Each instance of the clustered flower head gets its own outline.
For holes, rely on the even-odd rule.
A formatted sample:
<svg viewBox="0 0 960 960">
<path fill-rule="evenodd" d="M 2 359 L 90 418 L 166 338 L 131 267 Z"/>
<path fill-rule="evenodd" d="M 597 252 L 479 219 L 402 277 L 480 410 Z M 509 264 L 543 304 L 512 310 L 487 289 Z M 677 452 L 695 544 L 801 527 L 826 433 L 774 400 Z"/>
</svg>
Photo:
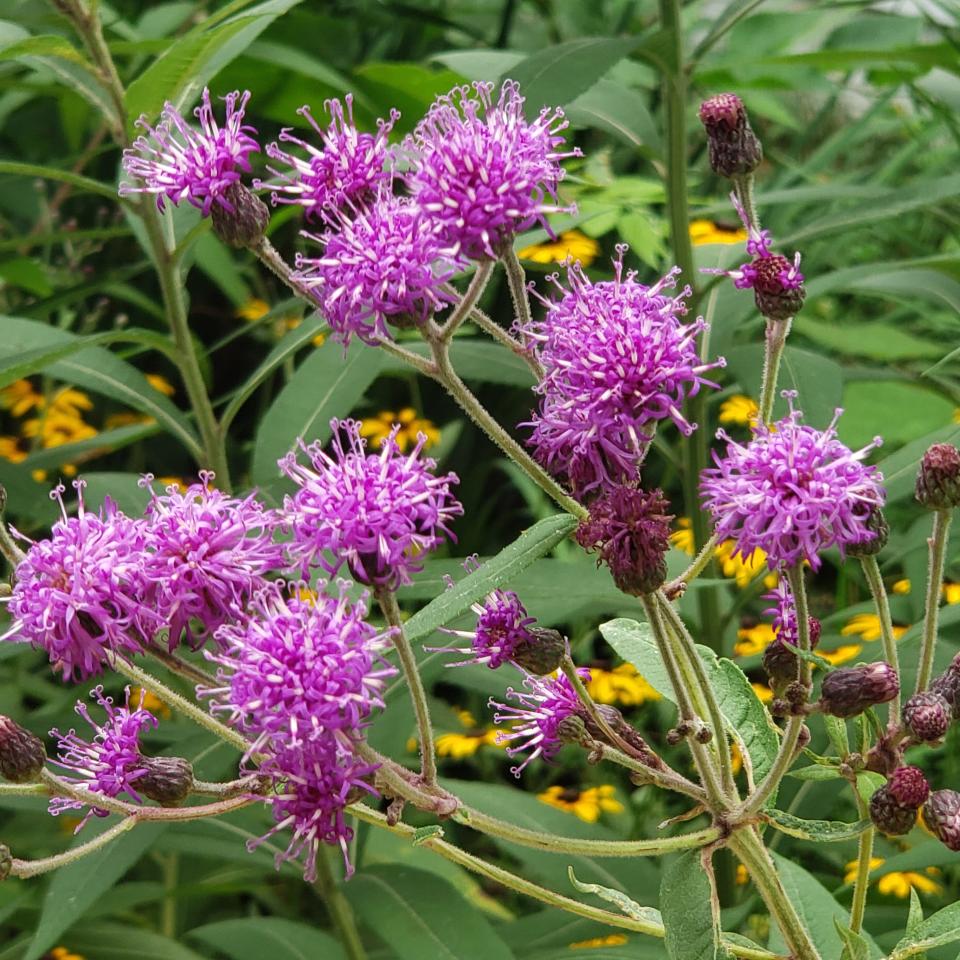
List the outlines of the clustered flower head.
<svg viewBox="0 0 960 960">
<path fill-rule="evenodd" d="M 736 541 L 736 554 L 748 558 L 757 548 L 765 552 L 769 569 L 808 561 L 815 571 L 821 566 L 820 554 L 829 547 L 845 548 L 872 539 L 876 534 L 867 524 L 871 509 L 884 503 L 879 470 L 861 462 L 881 442 L 880 438 L 854 453 L 835 436 L 838 413 L 824 431 L 801 424 L 801 413 L 792 407 L 794 394 L 785 392 L 791 407 L 788 415 L 773 426 L 758 424 L 753 439 L 744 445 L 735 441 L 721 429 L 717 435 L 728 442 L 725 457 L 714 452 L 715 466 L 702 471 L 701 492 L 705 508 L 712 514 L 718 538 Z"/>
<path fill-rule="evenodd" d="M 493 100 L 494 85 L 484 81 L 462 86 L 438 98 L 403 145 L 412 168 L 405 180 L 415 203 L 440 225 L 444 243 L 471 259 L 496 259 L 510 239 L 538 222 L 549 230 L 544 214 L 572 209 L 559 206 L 556 191 L 564 172 L 558 161 L 580 154 L 579 150 L 559 151 L 565 141 L 562 132 L 568 125 L 561 110 L 544 108 L 533 122 L 526 121 L 518 84 L 508 80 L 502 84 L 497 100 Z"/>
<path fill-rule="evenodd" d="M 464 509 L 451 493 L 451 486 L 459 481 L 455 474 L 435 475 L 436 461 L 420 456 L 427 438 L 421 433 L 412 451 L 401 455 L 391 434 L 376 453 L 367 453 L 358 421 L 333 419 L 333 454 L 326 453 L 319 443 L 302 448 L 310 463 L 302 465 L 293 452 L 279 462 L 280 470 L 300 487 L 292 497 L 286 497 L 280 516 L 293 536 L 287 548 L 292 562 L 305 571 L 318 565 L 333 576 L 346 564 L 355 578 L 364 583 L 393 587 L 410 581 L 410 574 L 421 569 L 424 556 L 441 544 L 446 536 L 455 539 L 448 526 Z"/>
<path fill-rule="evenodd" d="M 152 491 L 144 528 L 144 548 L 143 575 L 147 583 L 147 600 L 169 629 L 169 643 L 171 651 L 182 640 L 196 648 L 221 625 L 241 617 L 252 596 L 266 584 L 265 575 L 284 566 L 283 548 L 272 539 L 277 520 L 274 512 L 265 510 L 252 494 L 241 500 L 227 495 L 211 486 L 214 474 L 201 471 L 199 482 L 182 491 L 175 485 L 159 496 L 151 487 L 152 475 L 147 475 L 141 483 Z"/>
<path fill-rule="evenodd" d="M 491 698 L 489 706 L 496 709 L 493 720 L 497 724 L 507 722 L 511 724 L 510 729 L 498 734 L 497 743 L 518 742 L 516 746 L 507 747 L 506 751 L 510 757 L 529 751 L 528 755 L 521 764 L 510 769 L 518 779 L 525 767 L 539 756 L 549 762 L 554 759 L 565 742 L 561 725 L 571 717 L 583 718 L 584 709 L 570 680 L 563 674 L 548 678 L 525 675 L 523 681 L 524 690 L 507 688 L 506 698 L 516 701 L 517 705 L 499 703 Z M 590 671 L 582 667 L 577 672 L 584 681 L 590 682 Z"/>
<path fill-rule="evenodd" d="M 98 686 L 90 693 L 107 715 L 103 723 L 98 723 L 91 717 L 86 703 L 78 700 L 75 711 L 95 732 L 91 741 L 84 740 L 72 729 L 65 734 L 54 728 L 50 735 L 58 739 L 58 756 L 53 762 L 62 768 L 74 772 L 78 776 L 65 776 L 65 780 L 110 798 L 125 793 L 138 803 L 142 801 L 137 789 L 137 781 L 148 771 L 140 751 L 140 737 L 145 731 L 158 726 L 157 718 L 143 707 L 145 692 L 141 690 L 138 704 L 131 705 L 131 688 L 126 688 L 125 705 L 116 708 L 112 698 L 104 695 L 103 686 Z M 84 802 L 66 797 L 53 797 L 49 803 L 50 814 L 57 815 L 66 810 L 82 810 L 87 806 Z M 76 830 L 80 830 L 92 814 L 102 818 L 108 815 L 107 811 L 92 806 Z"/>
<path fill-rule="evenodd" d="M 328 229 L 319 235 L 304 233 L 305 237 L 323 246 L 323 256 L 296 255 L 297 278 L 320 306 L 336 338 L 346 345 L 354 334 L 369 346 L 390 338 L 389 323 L 400 327 L 424 324 L 437 311 L 456 299 L 447 284 L 462 263 L 443 244 L 435 224 L 418 204 L 408 198 L 395 196 L 383 185 L 374 199 L 362 207 L 347 204 L 343 209 L 323 214 Z"/>
<path fill-rule="evenodd" d="M 15 582 L 8 607 L 13 623 L 2 639 L 14 638 L 46 651 L 55 670 L 66 679 L 81 680 L 101 671 L 103 662 L 110 656 L 136 653 L 160 624 L 154 611 L 144 602 L 146 587 L 143 571 L 144 539 L 143 524 L 124 516 L 110 499 L 98 514 L 86 510 L 83 500 L 84 481 L 75 480 L 78 503 L 76 516 L 68 516 L 63 500 L 64 486 L 58 485 L 50 496 L 58 502 L 62 516 L 52 527 L 49 538 L 30 543 L 25 556 L 15 569 Z"/>
<path fill-rule="evenodd" d="M 532 323 L 526 331 L 545 372 L 535 391 L 541 396 L 540 409 L 526 426 L 533 427 L 529 442 L 538 461 L 555 476 L 567 478 L 576 493 L 586 495 L 600 486 L 634 482 L 658 422 L 670 418 L 686 436 L 695 428 L 682 414 L 682 404 L 703 386 L 717 386 L 703 376 L 708 370 L 725 365 L 723 360 L 702 363 L 697 353 L 697 336 L 708 327 L 702 318 L 684 325 L 686 288 L 673 298 L 663 292 L 676 284 L 676 269 L 650 287 L 636 281 L 636 271 L 623 271 L 624 246 L 618 246 L 614 280 L 592 283 L 578 263 L 567 266 L 568 290 L 553 276 L 561 298 L 543 301 L 547 309 L 544 319 Z"/>
<path fill-rule="evenodd" d="M 606 489 L 591 502 L 588 518 L 582 521 L 576 533 L 577 542 L 585 549 L 598 552 L 598 566 L 602 563 L 607 565 L 618 588 L 627 593 L 637 596 L 652 593 L 663 584 L 667 576 L 666 554 L 669 549 L 670 523 L 669 504 L 660 489 L 646 491 L 630 486 L 618 485 Z"/>
<path fill-rule="evenodd" d="M 124 169 L 137 183 L 120 183 L 120 196 L 141 193 L 156 195 L 158 209 L 163 210 L 165 198 L 177 206 L 184 199 L 201 210 L 204 216 L 209 216 L 215 203 L 233 214 L 234 206 L 228 196 L 228 188 L 240 182 L 241 172 L 250 172 L 249 154 L 261 150 L 253 135 L 257 130 L 243 122 L 250 93 L 233 92 L 225 96 L 226 116 L 222 127 L 217 122 L 208 89 L 204 89 L 200 106 L 194 111 L 200 125 L 199 130 L 189 125 L 171 102 L 165 103 L 160 122 L 155 129 L 143 115 L 136 123 L 148 135 L 138 137 L 122 156 Z"/>
<path fill-rule="evenodd" d="M 917 813 L 927 800 L 930 793 L 929 785 L 922 771 L 915 766 L 901 766 L 894 770 L 886 783 L 872 794 L 869 806 L 870 817 L 875 826 L 885 834 L 894 836 L 908 833 L 913 827 L 917 818 Z"/>
<path fill-rule="evenodd" d="M 763 666 L 774 692 L 780 694 L 786 685 L 797 678 L 798 657 L 793 648 L 799 647 L 799 626 L 794 598 L 785 578 L 780 578 L 776 586 L 763 597 L 773 604 L 763 612 L 771 618 L 774 638 L 764 651 Z M 808 637 L 811 651 L 817 646 L 821 633 L 821 622 L 816 618 L 808 615 Z"/>
<path fill-rule="evenodd" d="M 270 172 L 280 179 L 279 183 L 267 184 L 254 180 L 255 188 L 270 186 L 272 204 L 293 204 L 302 206 L 307 217 L 322 216 L 329 208 L 347 205 L 360 208 L 377 193 L 381 185 L 390 183 L 389 135 L 400 114 L 392 109 L 388 120 L 377 120 L 377 134 L 357 131 L 353 117 L 353 97 L 349 93 L 342 104 L 339 99 L 326 100 L 324 105 L 331 121 L 324 127 L 314 117 L 309 106 L 304 105 L 297 111 L 311 126 L 319 141 L 318 146 L 295 135 L 289 127 L 279 133 L 279 142 L 292 144 L 307 154 L 306 159 L 285 150 L 275 141 L 266 147 L 266 156 L 289 169 L 280 170 L 268 165 Z"/>
</svg>

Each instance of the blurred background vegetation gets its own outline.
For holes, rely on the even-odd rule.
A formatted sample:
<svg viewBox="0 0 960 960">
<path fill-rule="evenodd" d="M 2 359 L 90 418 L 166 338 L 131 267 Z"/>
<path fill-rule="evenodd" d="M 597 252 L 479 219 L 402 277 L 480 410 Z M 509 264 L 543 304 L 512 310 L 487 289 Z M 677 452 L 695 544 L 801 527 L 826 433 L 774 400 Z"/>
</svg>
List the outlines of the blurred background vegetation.
<svg viewBox="0 0 960 960">
<path fill-rule="evenodd" d="M 809 422 L 822 427 L 842 405 L 841 438 L 855 449 L 881 433 L 893 531 L 884 562 L 907 667 L 916 656 L 929 520 L 911 501 L 914 465 L 925 447 L 960 433 L 960 167 L 960 31 L 953 1 L 702 0 L 682 7 L 688 83 L 690 232 L 698 267 L 728 267 L 743 261 L 743 237 L 721 182 L 710 173 L 695 107 L 704 96 L 728 89 L 743 97 L 766 150 L 757 185 L 761 219 L 785 254 L 801 249 L 809 294 L 788 346 L 781 384 L 798 389 Z M 571 162 L 562 193 L 580 212 L 556 219 L 557 243 L 536 231 L 518 241 L 526 267 L 538 284 L 570 253 L 607 278 L 615 243 L 629 243 L 628 263 L 649 283 L 673 264 L 664 192 L 662 70 L 670 49 L 650 0 L 438 0 L 274 3 L 98 3 L 132 111 L 158 111 L 169 89 L 209 82 L 212 93 L 251 89 L 250 117 L 266 143 L 284 126 L 303 125 L 296 108 L 352 91 L 361 129 L 399 107 L 398 136 L 410 131 L 435 96 L 459 82 L 515 76 L 532 106 L 563 104 L 584 159 Z M 141 508 L 140 472 L 183 481 L 197 469 L 179 439 L 189 423 L 176 363 L 151 347 L 150 335 L 165 332 L 157 287 L 135 223 L 113 199 L 120 163 L 75 36 L 51 4 L 8 0 L 0 12 L 0 333 L 0 481 L 9 493 L 8 515 L 22 532 L 39 535 L 55 514 L 46 493 L 59 477 L 87 476 L 91 504 L 109 492 L 129 511 Z M 190 207 L 173 217 L 177 234 L 192 241 L 185 265 L 192 334 L 201 343 L 210 393 L 224 410 L 270 350 L 287 358 L 236 412 L 229 449 L 236 484 L 281 497 L 273 463 L 301 433 L 318 436 L 331 415 L 361 417 L 374 443 L 393 419 L 428 433 L 441 466 L 459 473 L 464 506 L 455 555 L 434 559 L 401 598 L 410 609 L 438 594 L 467 554 L 492 555 L 553 508 L 432 385 L 362 346 L 345 353 L 249 255 L 222 247 Z M 140 826 L 87 868 L 0 886 L 0 958 L 184 958 L 339 957 L 320 898 L 288 868 L 274 874 L 270 852 L 245 853 L 243 839 L 263 833 L 267 813 L 248 809 L 224 822 Z M 456 957 L 560 958 L 575 944 L 589 957 L 661 957 L 662 946 L 525 902 L 387 833 L 360 828 L 357 841 L 358 876 L 344 887 L 374 958 L 433 956 L 403 912 L 411 900 Z M 559 834 L 648 838 L 679 806 L 571 753 L 558 766 L 533 765 L 519 790 L 491 733 L 487 697 L 500 698 L 509 679 L 477 667 L 446 673 L 435 658 L 428 662 L 445 775 L 477 807 Z M 601 641 L 596 624 L 633 608 L 572 544 L 563 544 L 512 583 L 534 616 L 569 633 L 578 663 L 595 666 L 594 696 L 617 705 L 679 765 L 686 761 L 661 740 L 672 710 Z M 750 293 L 701 275 L 695 307 L 712 321 L 709 350 L 729 360 L 699 428 L 711 438 L 718 423 L 744 438 L 760 376 L 763 330 Z M 960 883 L 954 856 L 918 828 L 908 837 L 880 843 L 866 926 L 881 948 L 893 945 L 904 928 L 911 886 L 931 911 L 956 898 Z M 845 865 L 855 856 L 855 842 L 813 846 L 778 835 L 774 848 L 797 866 L 786 877 L 823 943 L 840 946 L 831 923 L 836 904 L 850 901 Z M 0 709 L 39 731 L 71 725 L 73 701 L 87 690 L 64 688 L 39 654 L 0 645 Z M 879 628 L 860 579 L 826 569 L 813 584 L 814 611 L 825 620 L 821 649 L 837 663 L 877 659 Z M 709 627 L 759 684 L 759 655 L 770 634 L 763 622 L 764 565 L 737 561 L 720 556 L 720 622 Z M 467 329 L 453 352 L 459 370 L 507 427 L 527 419 L 533 402 L 526 367 Z M 49 818 L 36 800 L 7 799 L 0 808 L 0 836 L 21 856 L 41 856 L 66 846 L 73 823 Z M 166 717 L 148 747 L 194 758 L 206 779 L 229 776 L 235 757 L 181 720 Z M 567 858 L 496 843 L 450 825 L 447 835 L 565 893 Z M 665 487 L 678 516 L 672 569 L 683 569 L 689 536 L 677 437 L 663 430 L 644 480 Z M 573 858 L 579 878 L 623 889 L 642 904 L 657 904 L 659 863 Z M 842 779 L 786 781 L 778 806 L 832 819 L 857 819 Z M 412 715 L 399 687 L 371 737 L 378 747 L 411 760 Z M 723 927 L 768 942 L 759 900 L 730 874 Z M 960 562 L 951 549 L 939 667 L 960 647 Z M 938 787 L 960 787 L 960 753 L 954 729 L 945 750 L 911 754 Z M 302 245 L 293 208 L 280 208 L 269 226 L 274 244 L 289 257 Z M 504 285 L 489 290 L 484 308 L 507 323 L 510 298 Z M 825 753 L 823 729 L 815 726 L 813 749 Z M 73 338 L 103 335 L 78 352 Z"/>
</svg>

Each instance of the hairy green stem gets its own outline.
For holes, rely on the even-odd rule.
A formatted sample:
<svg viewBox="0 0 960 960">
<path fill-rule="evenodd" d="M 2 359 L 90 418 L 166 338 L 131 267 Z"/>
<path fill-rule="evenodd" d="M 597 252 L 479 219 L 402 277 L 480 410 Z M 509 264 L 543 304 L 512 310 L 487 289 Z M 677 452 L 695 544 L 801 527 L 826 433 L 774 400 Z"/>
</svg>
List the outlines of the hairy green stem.
<svg viewBox="0 0 960 960">
<path fill-rule="evenodd" d="M 159 662 L 170 671 L 196 684 L 215 685 L 216 681 L 214 676 L 204 671 L 195 665 L 164 648 L 162 643 L 152 642 L 146 648 L 147 653 Z"/>
<path fill-rule="evenodd" d="M 531 348 L 523 344 L 478 307 L 474 306 L 469 317 L 478 327 L 523 360 L 536 380 L 542 380 L 544 373 L 544 369 Z"/>
<path fill-rule="evenodd" d="M 9 875 L 23 879 L 31 878 L 69 865 L 101 849 L 137 825 L 138 821 L 137 816 L 128 816 L 94 838 L 62 853 L 36 860 L 24 860 L 13 858 Z"/>
<path fill-rule="evenodd" d="M 893 631 L 892 618 L 888 598 L 876 556 L 861 557 L 861 565 L 875 604 L 880 624 L 885 659 L 893 667 L 896 674 L 900 675 L 898 651 Z M 892 728 L 899 723 L 901 702 L 899 689 L 896 695 L 889 703 L 889 723 Z"/>
<path fill-rule="evenodd" d="M 681 574 L 664 586 L 663 591 L 668 598 L 674 597 L 700 575 L 707 567 L 713 558 L 719 539 L 716 533 L 713 533 L 702 546 L 692 562 Z"/>
<path fill-rule="evenodd" d="M 775 864 L 756 830 L 748 827 L 733 833 L 728 842 L 731 849 L 743 863 L 778 927 L 791 954 L 791 960 L 823 960 L 781 882 Z"/>
<path fill-rule="evenodd" d="M 442 342 L 449 343 L 456 331 L 471 313 L 480 299 L 492 275 L 495 265 L 494 261 L 486 260 L 479 263 L 465 293 L 455 306 L 450 316 L 444 324 L 440 338 Z"/>
<path fill-rule="evenodd" d="M 765 424 L 770 423 L 775 402 L 779 370 L 787 338 L 791 329 L 792 319 L 778 320 L 766 318 L 765 349 L 760 400 L 759 407 L 758 422 Z"/>
<path fill-rule="evenodd" d="M 872 826 L 860 834 L 858 845 L 857 872 L 854 886 L 849 925 L 852 932 L 859 933 L 862 928 L 869 885 L 869 877 L 874 844 L 875 830 Z M 866 804 L 862 801 L 854 786 L 854 791 L 857 795 L 857 805 L 861 819 L 867 818 L 869 814 Z"/>
<path fill-rule="evenodd" d="M 366 960 L 367 954 L 360 937 L 353 911 L 334 875 L 330 860 L 331 854 L 329 849 L 322 843 L 317 853 L 317 879 L 315 885 L 326 906 L 348 960 Z"/>
<path fill-rule="evenodd" d="M 436 784 L 437 772 L 434 736 L 426 693 L 418 670 L 414 652 L 405 634 L 395 594 L 386 587 L 378 586 L 375 590 L 375 595 L 385 619 L 392 629 L 391 638 L 400 659 L 401 667 L 409 689 L 416 717 L 421 764 L 421 776 L 428 787 Z"/>
<path fill-rule="evenodd" d="M 504 266 L 514 310 L 516 322 L 522 338 L 524 330 L 528 329 L 532 319 L 524 269 L 515 251 L 511 245 L 507 245 L 501 255 L 501 261 Z"/>
<path fill-rule="evenodd" d="M 938 622 L 946 552 L 952 518 L 952 509 L 934 511 L 932 536 L 928 539 L 929 555 L 925 613 L 924 617 L 920 659 L 915 692 L 919 693 L 925 691 L 931 679 L 937 636 Z"/>
</svg>

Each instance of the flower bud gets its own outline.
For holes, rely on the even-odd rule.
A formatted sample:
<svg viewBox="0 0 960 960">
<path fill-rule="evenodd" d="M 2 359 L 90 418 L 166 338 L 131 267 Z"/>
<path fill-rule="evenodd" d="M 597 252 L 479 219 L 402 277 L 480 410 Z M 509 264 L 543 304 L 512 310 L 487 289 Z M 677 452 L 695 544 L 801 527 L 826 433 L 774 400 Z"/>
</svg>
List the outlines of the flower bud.
<svg viewBox="0 0 960 960">
<path fill-rule="evenodd" d="M 792 275 L 795 271 L 795 265 L 781 254 L 772 254 L 757 258 L 751 263 L 755 274 L 753 283 L 755 302 L 758 310 L 764 317 L 774 320 L 786 320 L 795 316 L 802 307 L 806 294 L 802 279 L 791 279 Z"/>
<path fill-rule="evenodd" d="M 589 743 L 592 739 L 589 735 L 583 718 L 576 714 L 572 714 L 563 718 L 557 726 L 556 731 L 557 737 L 562 743 L 577 744 Z"/>
<path fill-rule="evenodd" d="M 713 96 L 701 104 L 699 116 L 707 132 L 710 165 L 715 173 L 728 178 L 750 174 L 756 170 L 763 158 L 762 146 L 752 130 L 743 102 L 734 94 L 724 93 Z"/>
<path fill-rule="evenodd" d="M 881 508 L 877 506 L 872 506 L 865 524 L 866 529 L 874 534 L 872 538 L 863 542 L 848 545 L 846 549 L 847 555 L 853 558 L 862 558 L 876 555 L 885 547 L 889 536 L 889 526 Z"/>
<path fill-rule="evenodd" d="M 511 659 L 520 667 L 537 676 L 544 676 L 555 672 L 559 667 L 567 648 L 566 640 L 557 630 L 532 626 L 527 629 L 535 640 L 521 643 L 514 651 Z"/>
<path fill-rule="evenodd" d="M 134 787 L 140 793 L 164 806 L 176 806 L 183 802 L 190 793 L 194 781 L 192 765 L 186 759 L 178 757 L 142 757 L 142 765 L 147 771 L 135 781 Z"/>
<path fill-rule="evenodd" d="M 924 804 L 930 793 L 929 785 L 922 771 L 914 766 L 901 766 L 894 770 L 890 777 L 886 786 L 891 797 L 902 806 L 918 809 Z"/>
<path fill-rule="evenodd" d="M 886 662 L 880 661 L 868 665 L 837 670 L 827 675 L 822 683 L 819 707 L 823 713 L 842 718 L 857 716 L 873 706 L 892 700 L 899 691 L 899 679 L 895 670 Z"/>
<path fill-rule="evenodd" d="M 931 445 L 922 458 L 916 482 L 915 493 L 916 499 L 923 505 L 931 509 L 940 510 L 952 509 L 960 504 L 960 452 L 953 444 L 943 443 Z"/>
<path fill-rule="evenodd" d="M 665 582 L 667 574 L 666 555 L 669 548 L 669 506 L 660 489 L 647 491 L 624 485 L 619 485 L 606 490 L 591 503 L 588 518 L 581 523 L 576 532 L 576 540 L 585 550 L 598 552 L 598 565 L 605 563 L 609 568 L 617 587 L 629 595 L 640 596 L 654 592 Z"/>
<path fill-rule="evenodd" d="M 270 217 L 268 207 L 242 183 L 237 182 L 228 186 L 223 194 L 224 199 L 233 207 L 232 211 L 218 203 L 214 204 L 211 211 L 212 222 L 214 231 L 218 237 L 230 246 L 239 248 L 256 246 L 264 236 Z"/>
<path fill-rule="evenodd" d="M 951 706 L 945 697 L 931 689 L 914 695 L 905 704 L 903 710 L 903 720 L 906 727 L 915 739 L 922 742 L 936 742 L 944 737 L 951 721 Z"/>
<path fill-rule="evenodd" d="M 931 682 L 929 690 L 943 697 L 949 706 L 951 720 L 960 719 L 960 670 L 954 665 L 950 666 L 945 673 L 935 678 Z"/>
<path fill-rule="evenodd" d="M 9 876 L 12 870 L 13 860 L 9 847 L 4 844 L 0 844 L 0 881 L 6 880 Z"/>
<path fill-rule="evenodd" d="M 762 665 L 768 677 L 770 687 L 776 695 L 781 695 L 787 684 L 798 678 L 798 658 L 795 652 L 779 639 L 774 639 L 767 647 L 763 655 Z"/>
<path fill-rule="evenodd" d="M 908 834 L 915 824 L 917 817 L 917 808 L 904 806 L 900 804 L 891 796 L 888 783 L 874 792 L 869 805 L 870 818 L 879 831 L 887 835 L 896 836 Z"/>
<path fill-rule="evenodd" d="M 952 851 L 960 851 L 960 793 L 945 789 L 932 792 L 923 809 L 924 822 L 933 834 Z"/>
<path fill-rule="evenodd" d="M 38 781 L 47 759 L 45 747 L 41 739 L 8 717 L 0 715 L 0 776 L 13 783 L 29 783 Z"/>
</svg>

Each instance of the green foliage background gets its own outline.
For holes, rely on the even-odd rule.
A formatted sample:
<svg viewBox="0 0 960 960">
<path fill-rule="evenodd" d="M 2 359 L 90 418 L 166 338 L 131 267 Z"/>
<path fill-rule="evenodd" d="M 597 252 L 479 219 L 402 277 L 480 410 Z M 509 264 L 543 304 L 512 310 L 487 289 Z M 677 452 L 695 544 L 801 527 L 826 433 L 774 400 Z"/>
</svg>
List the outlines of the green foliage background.
<svg viewBox="0 0 960 960">
<path fill-rule="evenodd" d="M 733 225 L 724 183 L 711 176 L 693 106 L 702 96 L 729 88 L 744 98 L 768 156 L 757 177 L 760 214 L 784 251 L 802 250 L 809 297 L 788 345 L 782 385 L 797 387 L 809 422 L 823 427 L 842 404 L 841 438 L 855 448 L 881 433 L 893 531 L 883 573 L 914 581 L 912 594 L 894 598 L 894 620 L 912 626 L 900 643 L 908 686 L 918 645 L 928 520 L 911 502 L 916 459 L 931 442 L 956 439 L 959 404 L 960 40 L 955 3 L 737 2 L 685 3 L 684 42 L 690 64 L 690 198 L 693 216 Z M 394 105 L 403 112 L 396 132 L 408 132 L 435 96 L 458 82 L 514 76 L 533 106 L 563 104 L 585 158 L 571 164 L 563 195 L 580 206 L 556 228 L 577 228 L 602 244 L 592 275 L 605 276 L 615 242 L 631 244 L 630 264 L 650 281 L 672 264 L 664 202 L 660 74 L 668 46 L 659 30 L 656 5 L 642 0 L 476 0 L 234 3 L 99 3 L 107 38 L 128 89 L 127 112 L 156 115 L 165 99 L 192 107 L 201 88 L 252 90 L 251 115 L 265 142 L 298 120 L 296 108 L 353 91 L 358 124 L 368 129 Z M 114 427 L 63 449 L 30 448 L 22 462 L 0 461 L 11 517 L 23 532 L 38 533 L 55 515 L 46 493 L 61 464 L 80 465 L 95 504 L 109 491 L 127 510 L 143 506 L 138 473 L 190 476 L 196 439 L 174 360 L 165 354 L 159 294 L 137 225 L 115 201 L 120 156 L 109 140 L 103 86 L 53 5 L 7 0 L 0 22 L 0 310 L 0 387 L 29 376 L 45 391 L 69 383 L 93 397 L 92 423 L 131 409 L 152 419 Z M 440 426 L 439 462 L 459 473 L 465 511 L 455 555 L 435 558 L 400 598 L 411 612 L 443 591 L 443 575 L 461 576 L 459 556 L 493 554 L 554 510 L 436 388 L 368 348 L 313 347 L 320 318 L 289 331 L 284 319 L 300 309 L 250 256 L 225 249 L 190 207 L 171 218 L 188 247 L 184 262 L 192 334 L 204 348 L 205 375 L 218 409 L 234 412 L 229 453 L 237 487 L 257 484 L 269 499 L 283 495 L 273 464 L 298 436 L 323 437 L 329 417 L 411 407 Z M 0 960 L 35 960 L 60 942 L 91 959 L 340 957 L 321 899 L 288 867 L 275 874 L 269 852 L 246 853 L 243 840 L 264 833 L 268 814 L 251 808 L 222 821 L 140 826 L 102 853 L 41 881 L 0 885 Z M 360 827 L 356 852 L 359 875 L 342 889 L 358 917 L 373 958 L 560 958 L 573 942 L 610 934 L 610 929 L 526 902 L 393 835 Z M 565 836 L 645 838 L 682 807 L 565 754 L 560 767 L 533 766 L 518 787 L 501 752 L 487 747 L 466 761 L 446 761 L 442 773 L 479 809 Z M 578 663 L 617 662 L 596 624 L 636 611 L 571 543 L 563 542 L 510 580 L 534 616 L 569 633 Z M 703 277 L 697 307 L 713 322 L 709 349 L 729 360 L 700 428 L 712 437 L 719 403 L 733 393 L 758 393 L 763 333 L 750 293 Z M 826 956 L 840 956 L 830 913 L 850 898 L 842 867 L 855 856 L 856 841 L 814 845 L 778 834 L 791 887 Z M 74 691 L 53 678 L 43 657 L 6 643 L 0 647 L 0 710 L 39 731 L 71 725 Z M 524 420 L 532 405 L 526 369 L 479 336 L 465 336 L 453 351 L 458 368 L 504 425 Z M 434 656 L 425 666 L 440 730 L 462 731 L 454 706 L 486 722 L 486 697 L 502 695 L 508 679 L 477 667 L 448 673 Z M 24 858 L 63 850 L 70 838 L 33 799 L 0 799 L 0 837 Z M 942 892 L 925 898 L 928 913 L 957 899 L 956 857 L 918 829 L 902 843 L 879 842 L 885 871 L 939 867 Z M 448 824 L 448 836 L 570 896 L 568 858 L 501 844 Z M 662 863 L 572 858 L 577 875 L 655 907 L 660 899 Z M 855 821 L 854 805 L 829 773 L 786 781 L 777 805 L 812 818 Z M 206 779 L 230 777 L 234 756 L 174 717 L 149 739 L 149 749 L 192 757 Z M 861 581 L 827 571 L 812 588 L 829 650 L 851 615 L 871 609 Z M 535 799 L 548 785 L 581 786 L 614 782 L 624 810 L 590 826 Z M 727 866 L 723 929 L 763 939 L 762 906 Z M 906 927 L 908 904 L 872 889 L 866 925 L 879 949 L 890 950 Z M 403 757 L 414 725 L 404 689 L 396 687 L 372 738 L 378 748 Z M 729 655 L 740 623 L 760 614 L 759 588 L 721 590 L 722 644 Z M 646 479 L 663 486 L 683 513 L 681 452 L 669 435 L 659 441 Z M 941 752 L 915 751 L 936 786 L 960 787 L 956 732 Z M 663 957 L 663 943 L 631 934 L 628 943 L 585 951 L 597 959 Z M 660 749 L 672 708 L 662 700 L 629 715 Z M 299 247 L 298 224 L 288 207 L 273 214 L 271 238 L 289 256 Z M 696 246 L 698 267 L 730 267 L 742 259 L 740 246 Z M 960 605 L 943 611 L 939 668 L 956 652 Z M 495 286 L 483 304 L 496 317 L 510 316 L 507 290 Z M 252 324 L 236 315 L 255 297 L 271 312 Z M 178 387 L 168 399 L 143 378 L 158 372 Z M 15 434 L 19 421 L 0 411 L 0 434 Z M 953 960 L 956 947 L 930 949 L 930 960 Z M 527 264 L 537 285 L 555 266 Z M 813 750 L 828 752 L 825 732 L 815 726 Z M 740 664 L 758 680 L 757 657 Z M 879 644 L 866 645 L 864 659 L 879 658 Z M 947 572 L 960 579 L 954 549 Z M 683 612 L 696 619 L 692 595 Z"/>
</svg>

